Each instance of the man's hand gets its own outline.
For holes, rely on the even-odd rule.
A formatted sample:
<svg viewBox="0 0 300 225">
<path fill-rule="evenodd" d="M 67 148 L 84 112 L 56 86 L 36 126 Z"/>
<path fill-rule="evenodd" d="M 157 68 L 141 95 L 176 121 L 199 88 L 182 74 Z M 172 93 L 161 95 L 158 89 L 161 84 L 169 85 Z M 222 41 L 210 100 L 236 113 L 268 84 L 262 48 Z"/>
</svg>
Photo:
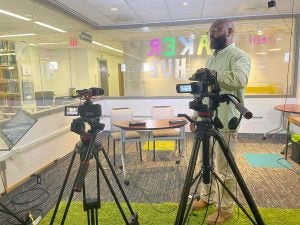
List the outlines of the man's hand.
<svg viewBox="0 0 300 225">
<path fill-rule="evenodd" d="M 190 131 L 193 133 L 195 133 L 196 128 L 195 123 L 190 123 Z"/>
<path fill-rule="evenodd" d="M 216 71 L 205 68 L 200 68 L 202 69 L 198 69 L 192 76 L 192 77 L 189 78 L 189 80 L 194 81 L 203 81 L 209 79 L 209 76 L 212 76 L 217 77 L 217 73 Z"/>
</svg>

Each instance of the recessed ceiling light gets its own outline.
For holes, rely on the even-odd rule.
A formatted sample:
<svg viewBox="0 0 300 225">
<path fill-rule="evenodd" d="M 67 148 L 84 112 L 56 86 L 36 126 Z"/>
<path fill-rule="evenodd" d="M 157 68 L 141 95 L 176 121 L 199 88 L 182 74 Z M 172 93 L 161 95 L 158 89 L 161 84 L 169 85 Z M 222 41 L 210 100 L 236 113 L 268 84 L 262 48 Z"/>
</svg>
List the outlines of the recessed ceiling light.
<svg viewBox="0 0 300 225">
<path fill-rule="evenodd" d="M 149 27 L 142 27 L 143 32 L 149 32 L 150 31 Z"/>
<path fill-rule="evenodd" d="M 119 9 L 120 8 L 113 7 L 109 9 L 112 11 L 118 11 Z"/>
<path fill-rule="evenodd" d="M 183 1 L 181 4 L 183 5 L 181 6 L 187 6 L 188 4 L 188 2 L 187 1 Z"/>
</svg>

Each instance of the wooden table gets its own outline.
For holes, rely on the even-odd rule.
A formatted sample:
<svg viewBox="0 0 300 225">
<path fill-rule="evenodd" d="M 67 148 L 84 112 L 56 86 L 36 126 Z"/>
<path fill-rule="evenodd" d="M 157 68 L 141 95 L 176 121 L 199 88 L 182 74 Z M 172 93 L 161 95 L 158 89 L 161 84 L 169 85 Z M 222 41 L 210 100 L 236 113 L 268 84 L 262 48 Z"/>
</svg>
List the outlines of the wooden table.
<svg viewBox="0 0 300 225">
<path fill-rule="evenodd" d="M 184 153 L 185 151 L 185 130 L 184 128 L 187 123 L 187 122 L 184 118 L 180 118 L 176 117 L 176 118 L 167 119 L 153 120 L 141 120 L 135 122 L 140 122 L 140 125 L 133 125 L 132 121 L 117 121 L 112 124 L 120 129 L 121 136 L 120 141 L 120 148 L 122 165 L 124 178 L 124 182 L 125 184 L 129 184 L 129 180 L 126 180 L 125 158 L 125 141 L 126 143 L 125 135 L 125 131 L 131 130 L 140 131 L 147 131 L 165 129 L 176 128 L 180 128 L 180 136 L 178 137 L 166 137 L 165 139 L 168 139 L 181 140 L 181 150 L 182 148 Z M 149 137 L 144 140 L 150 141 L 148 140 L 154 140 L 153 138 Z M 164 139 L 163 137 L 158 138 L 160 139 Z"/>
<path fill-rule="evenodd" d="M 276 128 L 265 133 L 263 139 L 265 139 L 267 134 L 279 132 L 283 130 L 285 130 L 284 127 L 284 121 L 287 116 L 285 116 L 286 113 L 290 114 L 291 113 L 300 114 L 300 105 L 296 104 L 283 104 L 281 105 L 275 105 L 273 108 L 276 110 L 281 111 L 281 118 L 279 127 Z"/>
</svg>

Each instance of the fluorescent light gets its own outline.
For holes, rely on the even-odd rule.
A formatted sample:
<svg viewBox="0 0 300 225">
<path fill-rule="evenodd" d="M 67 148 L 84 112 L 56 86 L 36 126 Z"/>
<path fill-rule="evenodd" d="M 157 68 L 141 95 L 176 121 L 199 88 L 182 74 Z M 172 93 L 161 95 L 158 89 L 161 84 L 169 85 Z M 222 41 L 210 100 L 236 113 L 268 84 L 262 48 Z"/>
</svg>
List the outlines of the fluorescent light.
<svg viewBox="0 0 300 225">
<path fill-rule="evenodd" d="M 41 26 L 47 27 L 47 28 L 51 29 L 64 33 L 65 33 L 67 32 L 63 30 L 49 25 L 41 22 L 35 21 L 37 22 L 33 22 Z"/>
<path fill-rule="evenodd" d="M 100 43 L 95 41 L 92 41 L 93 44 L 98 45 L 102 47 L 103 47 L 103 44 Z"/>
<path fill-rule="evenodd" d="M 272 52 L 277 51 L 281 51 L 281 48 L 271 48 L 273 49 L 269 49 L 266 51 Z"/>
<path fill-rule="evenodd" d="M 57 45 L 66 44 L 69 42 L 54 42 L 56 43 L 52 42 L 46 42 L 44 43 L 40 43 L 37 45 Z"/>
<path fill-rule="evenodd" d="M 92 41 L 93 44 L 106 48 L 111 50 L 119 52 L 123 54 L 124 52 L 118 49 L 116 49 L 107 45 L 105 45 L 95 41 Z"/>
<path fill-rule="evenodd" d="M 6 56 L 13 55 L 17 55 L 14 53 L 0 53 L 0 56 Z"/>
<path fill-rule="evenodd" d="M 5 35 L 0 36 L 0 38 L 15 37 L 31 36 L 37 35 L 33 33 L 28 33 L 30 34 L 19 34 Z"/>
<path fill-rule="evenodd" d="M 32 20 L 26 17 L 21 16 L 7 11 L 0 9 L 0 13 L 14 17 L 19 19 L 27 21 L 31 21 Z"/>
<path fill-rule="evenodd" d="M 118 11 L 119 9 L 115 7 L 109 9 L 112 11 Z"/>
<path fill-rule="evenodd" d="M 264 55 L 269 53 L 267 52 L 258 52 L 255 54 L 260 55 Z"/>
<path fill-rule="evenodd" d="M 188 2 L 187 1 L 183 1 L 181 4 L 183 5 L 181 6 L 187 6 L 188 4 Z"/>
</svg>

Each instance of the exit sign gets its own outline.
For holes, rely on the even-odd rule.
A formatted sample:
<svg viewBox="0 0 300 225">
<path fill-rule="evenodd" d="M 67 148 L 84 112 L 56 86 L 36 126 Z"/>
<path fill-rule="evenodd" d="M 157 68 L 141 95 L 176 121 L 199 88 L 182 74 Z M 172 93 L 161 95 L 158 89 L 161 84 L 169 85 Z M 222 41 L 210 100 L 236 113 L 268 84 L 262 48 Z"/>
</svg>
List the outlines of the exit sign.
<svg viewBox="0 0 300 225">
<path fill-rule="evenodd" d="M 73 39 L 69 40 L 69 46 L 73 47 L 77 47 L 78 45 L 78 43 L 77 39 Z"/>
</svg>

